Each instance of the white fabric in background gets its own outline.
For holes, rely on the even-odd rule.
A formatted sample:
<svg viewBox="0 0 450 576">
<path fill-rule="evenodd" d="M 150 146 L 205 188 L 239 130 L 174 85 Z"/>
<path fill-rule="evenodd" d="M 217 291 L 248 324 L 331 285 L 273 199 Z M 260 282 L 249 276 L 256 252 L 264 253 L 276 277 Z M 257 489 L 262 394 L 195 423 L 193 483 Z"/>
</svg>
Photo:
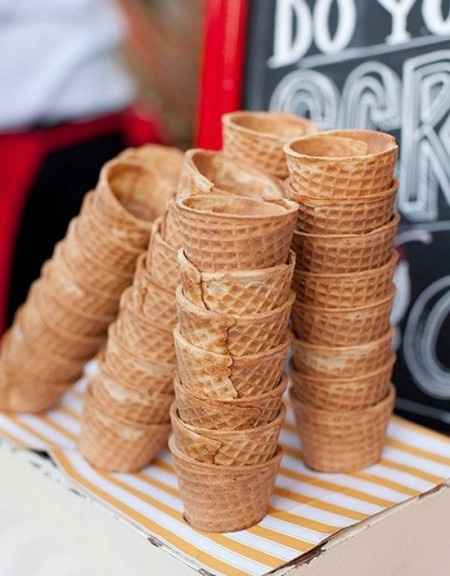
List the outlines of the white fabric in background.
<svg viewBox="0 0 450 576">
<path fill-rule="evenodd" d="M 134 85 L 117 59 L 117 49 L 123 39 L 125 26 L 119 11 L 113 0 L 0 0 L 0 131 L 25 128 L 30 125 L 42 122 L 56 123 L 61 120 L 82 119 L 116 110 L 128 104 L 134 96 Z"/>
</svg>

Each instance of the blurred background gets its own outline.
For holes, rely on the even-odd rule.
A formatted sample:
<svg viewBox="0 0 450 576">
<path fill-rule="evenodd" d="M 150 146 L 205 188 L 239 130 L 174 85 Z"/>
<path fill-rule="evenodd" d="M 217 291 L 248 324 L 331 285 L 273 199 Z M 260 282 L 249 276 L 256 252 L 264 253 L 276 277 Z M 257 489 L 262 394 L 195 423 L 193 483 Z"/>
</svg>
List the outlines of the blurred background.
<svg viewBox="0 0 450 576">
<path fill-rule="evenodd" d="M 0 195 L 0 334 L 11 321 L 17 308 L 25 299 L 30 285 L 39 275 L 42 263 L 51 256 L 55 243 L 64 236 L 69 222 L 79 211 L 85 193 L 95 186 L 101 165 L 127 147 L 156 142 L 187 148 L 192 144 L 196 113 L 203 2 L 198 0 L 49 0 L 0 0 L 0 169 L 2 176 Z"/>
</svg>

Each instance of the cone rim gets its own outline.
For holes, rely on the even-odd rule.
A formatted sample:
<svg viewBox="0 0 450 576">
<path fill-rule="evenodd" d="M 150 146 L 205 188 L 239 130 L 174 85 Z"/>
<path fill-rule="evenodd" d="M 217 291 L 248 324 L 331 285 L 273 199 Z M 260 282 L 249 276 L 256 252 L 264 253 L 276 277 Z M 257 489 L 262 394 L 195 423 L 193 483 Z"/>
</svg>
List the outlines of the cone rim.
<svg viewBox="0 0 450 576">
<path fill-rule="evenodd" d="M 378 267 L 362 271 L 342 273 L 328 273 L 312 272 L 304 269 L 298 268 L 295 269 L 294 274 L 295 275 L 304 277 L 308 279 L 315 279 L 319 280 L 324 279 L 337 279 L 335 280 L 355 279 L 381 275 L 381 273 L 396 265 L 400 258 L 397 249 L 393 248 L 391 252 L 391 257 L 387 262 Z"/>
<path fill-rule="evenodd" d="M 400 222 L 400 217 L 398 214 L 394 214 L 390 220 L 385 224 L 368 232 L 348 234 L 325 234 L 309 233 L 298 230 L 299 229 L 294 230 L 294 236 L 298 236 L 310 239 L 317 239 L 329 241 L 334 240 L 338 241 L 347 239 L 354 240 L 359 239 L 363 241 L 397 227 Z"/>
<path fill-rule="evenodd" d="M 286 187 L 290 188 L 297 196 L 297 202 L 308 207 L 327 208 L 340 208 L 351 205 L 351 206 L 370 205 L 374 205 L 394 196 L 397 192 L 400 185 L 400 180 L 394 176 L 392 185 L 381 193 L 373 195 L 366 195 L 362 196 L 358 195 L 352 197 L 346 196 L 341 199 L 337 198 L 333 199 L 325 196 L 317 196 L 301 194 L 298 194 L 291 183 L 287 182 Z"/>
<path fill-rule="evenodd" d="M 287 262 L 264 268 L 254 269 L 249 268 L 236 270 L 227 270 L 214 272 L 200 271 L 189 259 L 184 249 L 180 248 L 177 253 L 177 258 L 181 271 L 185 270 L 188 267 L 192 267 L 199 274 L 201 283 L 205 283 L 225 279 L 234 279 L 251 278 L 253 277 L 258 278 L 259 276 L 263 278 L 268 275 L 275 274 L 279 271 L 281 273 L 286 270 L 295 269 L 296 255 L 295 251 L 291 249 L 288 256 Z"/>
<path fill-rule="evenodd" d="M 395 331 L 393 327 L 391 327 L 388 332 L 381 337 L 363 344 L 352 346 L 329 346 L 318 344 L 313 344 L 296 337 L 291 332 L 291 342 L 294 349 L 298 345 L 309 349 L 328 350 L 333 353 L 339 354 L 346 351 L 358 349 L 360 350 L 371 347 L 377 347 L 386 341 L 390 340 L 392 341 L 394 337 Z"/>
<path fill-rule="evenodd" d="M 175 396 L 177 396 L 177 389 L 183 389 L 184 392 L 201 402 L 205 402 L 210 405 L 215 405 L 219 406 L 223 405 L 232 406 L 245 406 L 248 404 L 260 402 L 273 397 L 282 397 L 287 388 L 289 383 L 289 379 L 287 374 L 284 371 L 280 378 L 278 385 L 274 388 L 265 392 L 257 396 L 246 396 L 242 397 L 221 399 L 217 398 L 198 395 L 185 387 L 182 383 L 178 374 L 175 375 L 174 384 Z"/>
<path fill-rule="evenodd" d="M 384 398 L 379 402 L 370 406 L 361 409 L 339 410 L 326 410 L 301 401 L 296 395 L 294 388 L 289 388 L 289 398 L 294 407 L 296 405 L 301 408 L 307 410 L 313 415 L 314 419 L 320 420 L 319 426 L 323 424 L 328 424 L 337 416 L 341 416 L 341 415 L 355 419 L 369 417 L 380 412 L 386 412 L 391 405 L 395 402 L 396 394 L 396 390 L 394 385 L 391 381 L 388 392 Z"/>
<path fill-rule="evenodd" d="M 185 348 L 193 348 L 194 350 L 212 357 L 231 359 L 234 366 L 238 363 L 254 360 L 258 360 L 280 353 L 285 349 L 288 351 L 292 341 L 292 336 L 288 333 L 284 342 L 275 347 L 265 351 L 236 357 L 230 353 L 224 354 L 203 349 L 189 342 L 182 334 L 178 324 L 177 324 L 173 331 L 174 341 L 180 340 Z"/>
<path fill-rule="evenodd" d="M 245 475 L 260 470 L 275 468 L 279 463 L 283 455 L 283 450 L 279 445 L 276 454 L 271 459 L 266 462 L 251 465 L 225 466 L 200 462 L 186 455 L 176 444 L 175 436 L 172 433 L 168 441 L 170 451 L 176 458 L 189 464 L 197 467 L 207 473 L 216 472 L 220 476 L 224 474 L 227 475 L 237 473 L 237 474 L 241 473 Z"/>
<path fill-rule="evenodd" d="M 396 355 L 394 353 L 392 358 L 388 360 L 386 364 L 376 370 L 369 372 L 367 372 L 360 376 L 344 377 L 340 376 L 336 377 L 326 376 L 320 376 L 305 374 L 296 369 L 292 357 L 289 362 L 288 375 L 293 383 L 295 380 L 296 376 L 291 376 L 292 374 L 297 375 L 304 380 L 319 385 L 323 384 L 332 388 L 335 386 L 356 383 L 369 378 L 378 376 L 389 369 L 392 371 L 396 361 Z"/>
<path fill-rule="evenodd" d="M 340 164 L 355 160 L 355 158 L 359 160 L 371 160 L 398 150 L 398 145 L 395 138 L 389 134 L 374 130 L 362 129 L 358 130 L 350 129 L 345 130 L 332 130 L 314 133 L 291 139 L 284 147 L 285 156 L 296 159 L 306 159 L 321 162 L 334 162 Z M 300 141 L 303 142 L 307 140 L 329 138 L 329 137 L 346 138 L 358 140 L 357 135 L 364 136 L 369 139 L 371 138 L 382 139 L 386 140 L 386 148 L 378 152 L 361 155 L 339 156 L 314 156 L 299 152 L 294 148 L 295 144 Z"/>
<path fill-rule="evenodd" d="M 349 308 L 330 308 L 318 306 L 314 306 L 307 303 L 303 303 L 296 301 L 293 308 L 299 308 L 307 312 L 305 313 L 341 314 L 345 315 L 353 312 L 370 310 L 392 303 L 397 291 L 394 283 L 390 295 L 383 298 L 383 299 L 360 306 Z"/>
<path fill-rule="evenodd" d="M 279 414 L 272 421 L 253 428 L 238 430 L 214 430 L 185 423 L 178 413 L 176 399 L 172 404 L 170 410 L 171 422 L 172 418 L 177 422 L 181 422 L 181 426 L 186 428 L 201 435 L 203 432 L 205 436 L 212 435 L 214 440 L 219 440 L 222 435 L 227 438 L 231 438 L 231 441 L 245 435 L 253 435 L 257 436 L 261 433 L 274 427 L 279 423 L 281 427 L 285 419 L 287 410 L 284 401 L 281 406 Z"/>
<path fill-rule="evenodd" d="M 200 307 L 190 301 L 186 296 L 181 285 L 178 285 L 176 292 L 177 305 L 182 309 L 187 309 L 189 313 L 206 318 L 212 321 L 216 320 L 225 322 L 228 321 L 234 325 L 238 325 L 244 323 L 250 323 L 260 321 L 265 321 L 273 317 L 279 316 L 287 310 L 291 309 L 296 299 L 296 294 L 294 290 L 290 289 L 288 298 L 283 304 L 273 309 L 258 313 L 252 314 L 235 314 L 219 312 Z"/>
<path fill-rule="evenodd" d="M 148 423 L 138 422 L 121 418 L 101 409 L 105 408 L 92 393 L 91 384 L 87 388 L 85 394 L 85 402 L 90 402 L 91 409 L 98 413 L 100 412 L 102 417 L 109 419 L 114 423 L 147 433 L 154 430 L 157 431 L 170 430 L 170 423 Z"/>
<path fill-rule="evenodd" d="M 268 120 L 276 123 L 277 121 L 284 122 L 283 121 L 303 127 L 305 134 L 311 134 L 318 131 L 317 126 L 311 121 L 306 118 L 287 112 L 280 112 L 240 110 L 226 113 L 222 115 L 222 123 L 223 127 L 231 128 L 238 131 L 243 132 L 252 136 L 256 136 L 277 142 L 283 143 L 292 139 L 291 135 L 283 137 L 282 135 L 270 131 L 253 129 L 240 123 L 239 120 L 243 117 Z"/>
<path fill-rule="evenodd" d="M 177 209 L 192 215 L 203 217 L 207 217 L 213 220 L 223 220 L 231 222 L 238 222 L 251 220 L 255 221 L 274 220 L 281 220 L 298 212 L 298 204 L 286 198 L 273 199 L 267 200 L 263 198 L 259 198 L 247 196 L 241 196 L 231 193 L 226 195 L 214 194 L 197 194 L 189 196 L 185 196 L 176 199 L 176 203 Z M 222 204 L 227 201 L 235 202 L 238 204 L 252 204 L 257 209 L 265 205 L 275 205 L 282 208 L 282 212 L 273 213 L 255 214 L 250 213 L 244 214 L 230 213 L 232 212 L 223 213 L 191 207 L 185 203 L 190 202 L 197 203 L 203 201 L 210 202 L 215 201 Z"/>
</svg>

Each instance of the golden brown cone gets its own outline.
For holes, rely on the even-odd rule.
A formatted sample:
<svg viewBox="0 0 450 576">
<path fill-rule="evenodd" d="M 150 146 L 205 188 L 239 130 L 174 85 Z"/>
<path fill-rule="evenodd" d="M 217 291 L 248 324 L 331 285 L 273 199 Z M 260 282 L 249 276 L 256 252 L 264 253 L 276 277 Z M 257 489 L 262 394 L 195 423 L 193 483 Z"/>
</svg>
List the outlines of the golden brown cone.
<svg viewBox="0 0 450 576">
<path fill-rule="evenodd" d="M 278 182 L 263 171 L 238 161 L 228 159 L 222 152 L 199 149 L 191 149 L 186 152 L 182 169 L 177 193 L 177 197 L 187 196 L 199 194 L 204 195 L 232 194 L 247 197 L 252 197 L 256 199 L 274 200 L 282 198 L 282 191 Z"/>
<path fill-rule="evenodd" d="M 328 410 L 343 411 L 363 409 L 378 403 L 387 395 L 390 384 L 395 358 L 394 354 L 390 361 L 384 366 L 378 370 L 355 378 L 311 377 L 298 372 L 292 365 L 289 373 L 296 397 L 304 404 Z"/>
<path fill-rule="evenodd" d="M 189 425 L 183 422 L 177 413 L 176 402 L 171 406 L 171 419 L 173 431 L 177 445 L 185 455 L 197 461 L 224 466 L 236 466 L 260 464 L 273 458 L 278 448 L 278 439 L 285 416 L 285 408 L 283 404 L 278 416 L 271 422 L 262 426 L 245 430 L 228 432 L 221 430 L 213 430 Z"/>
<path fill-rule="evenodd" d="M 102 219 L 105 224 L 123 228 L 130 227 L 134 228 L 136 233 L 141 229 L 143 243 L 148 235 L 151 223 L 165 211 L 168 200 L 172 195 L 177 185 L 179 175 L 177 171 L 173 172 L 171 185 L 167 185 L 167 180 L 160 181 L 157 171 L 150 170 L 138 164 L 119 160 L 114 160 L 105 164 L 101 171 L 96 193 L 95 202 L 96 207 L 102 215 Z"/>
<path fill-rule="evenodd" d="M 392 186 L 398 149 L 395 139 L 390 135 L 375 131 L 365 130 L 338 130 L 309 135 L 291 141 L 283 148 L 286 154 L 291 183 L 301 194 L 312 197 L 319 197 L 331 199 L 357 199 L 364 196 L 378 195 Z"/>
<path fill-rule="evenodd" d="M 173 330 L 176 323 L 176 301 L 174 293 L 165 289 L 154 282 L 146 267 L 146 254 L 144 253 L 139 257 L 130 298 L 132 302 L 131 306 L 141 315 L 158 325 L 165 327 L 169 330 Z"/>
<path fill-rule="evenodd" d="M 313 234 L 346 234 L 367 233 L 388 223 L 393 216 L 398 183 L 395 179 L 393 186 L 382 194 L 372 197 L 339 201 L 324 199 L 319 199 L 301 196 L 297 192 L 292 190 L 292 186 L 287 182 L 285 186 L 286 197 L 299 203 L 297 230 Z"/>
<path fill-rule="evenodd" d="M 286 142 L 295 137 L 318 131 L 315 125 L 310 121 L 292 114 L 279 112 L 243 111 L 237 111 L 222 115 L 223 141 L 223 154 L 234 161 L 244 161 L 260 169 L 273 177 L 284 179 L 288 176 L 287 164 L 283 148 Z"/>
<path fill-rule="evenodd" d="M 296 266 L 300 269 L 312 272 L 326 274 L 333 273 L 345 274 L 364 271 L 379 267 L 387 263 L 391 256 L 393 243 L 399 223 L 399 218 L 396 214 L 389 223 L 377 229 L 365 234 L 328 235 L 308 234 L 296 231 L 294 233 L 292 246 L 296 254 Z"/>
<path fill-rule="evenodd" d="M 388 297 L 380 301 L 356 308 L 342 309 L 333 309 L 314 307 L 296 302 L 293 308 L 292 319 L 294 331 L 297 337 L 308 343 L 329 346 L 353 346 L 373 341 L 381 337 L 389 330 L 391 313 L 394 295 L 394 289 Z"/>
<path fill-rule="evenodd" d="M 287 386 L 288 378 L 284 375 L 278 386 L 274 389 L 257 396 L 232 399 L 217 399 L 198 396 L 194 394 L 176 379 L 174 384 L 178 411 L 180 417 L 185 423 L 214 430 L 242 430 L 267 424 L 275 419 L 279 413 L 282 403 L 282 396 Z"/>
<path fill-rule="evenodd" d="M 382 300 L 390 295 L 394 287 L 393 282 L 394 271 L 398 260 L 398 253 L 393 251 L 390 260 L 383 266 L 366 271 L 344 274 L 323 274 L 310 272 L 296 268 L 294 275 L 292 286 L 296 293 L 299 301 L 306 305 L 310 305 L 314 307 L 334 308 L 338 309 L 359 307 Z"/>
<path fill-rule="evenodd" d="M 395 390 L 391 384 L 389 393 L 382 401 L 375 405 L 361 410 L 341 411 L 323 410 L 304 404 L 297 399 L 291 388 L 290 396 L 296 417 L 298 431 L 302 444 L 303 458 L 306 465 L 315 470 L 325 472 L 349 472 L 361 469 L 377 463 L 380 459 L 384 445 L 386 429 L 394 408 Z"/>
<path fill-rule="evenodd" d="M 291 309 L 295 299 L 295 293 L 291 291 L 289 298 L 283 305 L 276 309 L 246 316 L 242 315 L 230 315 L 208 311 L 193 304 L 184 296 L 181 285 L 177 290 L 177 314 L 181 334 L 194 345 L 208 351 L 224 354 L 230 354 L 234 357 L 264 352 L 276 347 L 285 341 Z"/>
<path fill-rule="evenodd" d="M 175 352 L 172 332 L 165 327 L 159 326 L 139 315 L 133 305 L 132 294 L 132 289 L 128 289 L 122 296 L 120 312 L 116 322 L 116 330 L 120 334 L 120 338 L 126 348 L 133 350 L 136 355 L 140 357 L 145 361 L 167 364 L 175 364 Z"/>
<path fill-rule="evenodd" d="M 116 418 L 112 418 L 106 414 L 88 389 L 85 395 L 85 400 L 79 448 L 84 457 L 96 468 L 107 471 L 128 472 L 138 471 L 147 466 L 160 450 L 166 446 L 168 437 L 170 433 L 170 424 L 140 424 L 132 422 L 126 422 Z"/>
<path fill-rule="evenodd" d="M 293 359 L 296 369 L 304 374 L 320 377 L 350 378 L 362 376 L 375 371 L 386 365 L 393 357 L 393 333 L 392 329 L 380 338 L 371 342 L 354 346 L 337 346 L 333 347 L 317 345 L 313 345 L 297 339 L 292 340 Z"/>
<path fill-rule="evenodd" d="M 161 219 L 157 219 L 153 226 L 149 249 L 147 253 L 146 267 L 154 282 L 167 290 L 175 292 L 176 288 L 179 283 L 180 278 L 177 257 L 177 250 L 165 242 L 161 235 Z"/>
<path fill-rule="evenodd" d="M 140 390 L 128 387 L 122 380 L 120 374 L 115 374 L 113 378 L 103 367 L 100 362 L 99 372 L 91 379 L 90 383 L 92 394 L 103 409 L 104 413 L 114 418 L 132 422 L 148 424 L 168 423 L 170 406 L 174 398 L 174 394 L 166 394 L 154 391 L 149 388 Z"/>
<path fill-rule="evenodd" d="M 173 394 L 173 380 L 175 373 L 175 365 L 153 362 L 147 360 L 133 350 L 129 350 L 121 339 L 121 335 L 117 331 L 116 325 L 112 324 L 109 329 L 104 365 L 104 370 L 113 376 L 120 374 L 120 378 L 129 387 L 142 392 L 147 391 L 168 394 Z"/>
<path fill-rule="evenodd" d="M 198 195 L 176 200 L 177 217 L 182 234 L 185 255 L 196 268 L 203 272 L 266 268 L 287 262 L 293 233 L 296 222 L 298 205 L 288 200 L 279 200 L 268 202 L 242 197 L 231 196 Z"/>
<path fill-rule="evenodd" d="M 218 354 L 201 349 L 192 345 L 182 336 L 177 328 L 174 332 L 177 358 L 177 370 L 184 387 L 199 396 L 227 399 L 260 395 L 276 388 L 281 378 L 286 357 L 289 349 L 290 339 L 286 338 L 283 344 L 267 352 L 234 358 L 230 355 Z"/>
<path fill-rule="evenodd" d="M 281 450 L 268 462 L 251 466 L 217 466 L 198 462 L 186 456 L 177 446 L 173 437 L 168 441 L 177 475 L 181 498 L 183 502 L 185 518 L 195 529 L 208 532 L 227 532 L 245 529 L 259 522 L 267 513 L 282 455 Z"/>
<path fill-rule="evenodd" d="M 291 250 L 288 263 L 260 270 L 250 270 L 219 272 L 214 273 L 200 272 L 186 257 L 182 249 L 178 253 L 178 261 L 181 277 L 181 282 L 184 294 L 193 304 L 214 312 L 239 315 L 257 314 L 273 310 L 284 304 L 289 298 L 295 263 L 295 254 Z"/>
</svg>

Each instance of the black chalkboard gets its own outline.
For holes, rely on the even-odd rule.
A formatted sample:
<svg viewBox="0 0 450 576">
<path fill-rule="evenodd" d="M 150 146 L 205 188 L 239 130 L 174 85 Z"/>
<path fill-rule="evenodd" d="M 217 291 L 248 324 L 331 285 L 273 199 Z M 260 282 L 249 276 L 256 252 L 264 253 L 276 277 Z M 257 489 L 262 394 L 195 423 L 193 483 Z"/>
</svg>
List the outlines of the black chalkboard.
<svg viewBox="0 0 450 576">
<path fill-rule="evenodd" d="M 450 0 L 250 0 L 243 104 L 243 108 L 282 110 L 313 118 L 322 128 L 372 128 L 390 132 L 396 136 L 401 147 L 399 170 L 401 185 L 398 204 L 403 223 L 397 241 L 401 256 L 397 277 L 398 294 L 393 316 L 399 328 L 396 345 L 399 357 L 395 374 L 398 391 L 398 410 L 428 424 L 450 429 Z"/>
</svg>

